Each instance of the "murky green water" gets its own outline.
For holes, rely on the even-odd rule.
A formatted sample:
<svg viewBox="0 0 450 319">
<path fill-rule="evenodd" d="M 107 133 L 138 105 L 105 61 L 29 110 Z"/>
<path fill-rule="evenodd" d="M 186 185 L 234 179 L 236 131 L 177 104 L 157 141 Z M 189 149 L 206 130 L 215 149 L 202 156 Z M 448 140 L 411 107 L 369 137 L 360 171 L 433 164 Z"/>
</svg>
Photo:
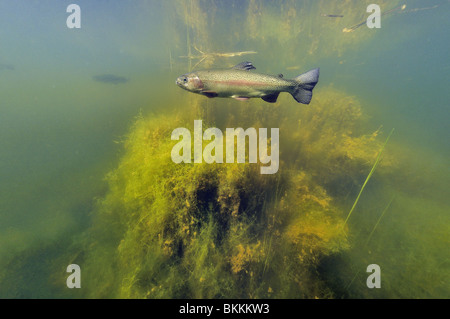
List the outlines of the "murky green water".
<svg viewBox="0 0 450 319">
<path fill-rule="evenodd" d="M 448 31 L 449 1 L 378 1 L 382 12 L 380 29 L 369 29 L 365 24 L 343 33 L 367 19 L 366 7 L 374 1 L 194 1 L 76 1 L 81 9 L 81 29 L 69 29 L 66 24 L 68 1 L 0 1 L 0 298 L 159 298 L 163 297 L 206 298 L 450 298 L 450 270 L 448 248 L 450 243 L 448 142 L 449 94 Z M 251 164 L 175 165 L 170 161 L 171 131 L 180 126 L 192 128 L 194 119 L 203 119 L 205 127 L 280 127 L 280 170 L 275 176 L 260 176 Z M 315 67 L 320 67 L 320 78 L 310 105 L 297 104 L 288 93 L 283 93 L 274 105 L 257 99 L 244 102 L 227 99 L 210 99 L 178 89 L 174 82 L 178 76 L 195 69 L 231 67 L 243 61 L 252 61 L 259 72 L 292 78 Z M 381 161 L 366 185 L 347 223 L 343 225 L 392 127 L 394 132 L 382 154 Z M 68 289 L 66 283 L 68 264 L 80 265 L 82 289 Z M 381 288 L 368 288 L 366 267 L 375 263 L 381 268 Z"/>
</svg>

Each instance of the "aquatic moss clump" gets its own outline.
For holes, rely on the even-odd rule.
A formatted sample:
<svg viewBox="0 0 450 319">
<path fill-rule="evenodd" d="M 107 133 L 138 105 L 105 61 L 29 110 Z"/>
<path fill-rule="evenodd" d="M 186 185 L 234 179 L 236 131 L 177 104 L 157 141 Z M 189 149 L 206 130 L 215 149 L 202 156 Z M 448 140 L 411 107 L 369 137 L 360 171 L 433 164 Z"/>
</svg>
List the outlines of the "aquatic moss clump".
<svg viewBox="0 0 450 319">
<path fill-rule="evenodd" d="M 284 100 L 272 107 L 270 117 L 258 106 L 249 103 L 236 110 L 234 104 L 222 105 L 222 112 L 215 112 L 215 103 L 209 106 L 209 119 L 203 126 L 203 131 L 209 126 L 237 127 L 236 119 L 254 127 L 271 127 L 270 121 L 275 121 L 288 133 L 280 136 L 280 170 L 274 175 L 260 175 L 260 164 L 175 164 L 171 158 L 171 151 L 176 142 L 170 139 L 172 129 L 183 126 L 193 132 L 193 114 L 139 117 L 124 142 L 125 152 L 117 168 L 108 174 L 109 191 L 98 203 L 92 228 L 84 236 L 85 251 L 84 268 L 92 277 L 84 280 L 91 296 L 130 298 L 332 298 L 334 293 L 321 279 L 317 270 L 324 257 L 338 254 L 349 248 L 344 220 L 347 212 L 340 206 L 339 193 L 349 192 L 348 187 L 338 191 L 333 186 L 333 181 L 350 178 L 356 183 L 360 174 L 370 169 L 380 145 L 376 137 L 378 133 L 360 134 L 356 124 L 361 121 L 361 108 L 356 100 L 328 88 L 310 107 L 292 109 Z M 204 100 L 194 97 L 198 113 L 203 114 Z M 221 114 L 221 119 L 214 119 L 215 114 Z M 207 122 L 219 122 L 213 126 Z"/>
<path fill-rule="evenodd" d="M 147 120 L 139 118 L 125 143 L 126 153 L 118 168 L 107 176 L 111 191 L 100 203 L 98 222 L 107 228 L 110 221 L 121 222 L 122 234 L 113 254 L 117 275 L 116 296 L 126 298 L 170 298 L 174 297 L 199 298 L 324 297 L 331 293 L 319 284 L 315 274 L 311 271 L 322 256 L 336 252 L 347 247 L 345 235 L 338 226 L 342 221 L 338 209 L 334 207 L 324 189 L 317 185 L 302 172 L 292 175 L 289 171 L 273 175 L 261 175 L 257 164 L 174 164 L 169 156 L 174 142 L 170 140 L 171 129 L 178 120 L 172 118 L 170 122 L 162 118 Z"/>
<path fill-rule="evenodd" d="M 310 107 L 300 108 L 295 108 L 295 114 L 284 118 L 283 127 L 295 127 L 285 140 L 285 147 L 290 150 L 284 157 L 287 161 L 292 162 L 295 167 L 305 170 L 333 196 L 346 196 L 350 190 L 356 191 L 364 180 L 373 164 L 382 145 L 380 137 L 384 135 L 381 127 L 370 132 L 366 126 L 366 119 L 362 112 L 362 106 L 356 98 L 332 88 L 327 88 L 318 94 Z M 396 163 L 390 154 L 384 154 L 383 159 L 378 168 L 390 172 L 395 168 Z"/>
</svg>

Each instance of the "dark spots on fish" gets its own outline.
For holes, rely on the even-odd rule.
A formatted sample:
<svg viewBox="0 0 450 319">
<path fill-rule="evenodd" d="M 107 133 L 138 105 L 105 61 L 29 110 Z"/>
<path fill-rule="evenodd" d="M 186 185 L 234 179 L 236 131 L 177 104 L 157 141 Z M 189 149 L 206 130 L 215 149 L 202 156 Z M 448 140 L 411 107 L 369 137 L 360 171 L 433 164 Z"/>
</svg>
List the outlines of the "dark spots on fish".
<svg viewBox="0 0 450 319">
<path fill-rule="evenodd" d="M 280 78 L 283 78 L 284 76 L 284 75 L 280 73 L 281 74 L 278 74 L 279 79 Z"/>
<path fill-rule="evenodd" d="M 218 96 L 218 93 L 210 91 L 205 91 L 201 93 L 209 98 L 213 98 Z"/>
<path fill-rule="evenodd" d="M 93 76 L 93 80 L 95 81 L 104 83 L 109 84 L 116 84 L 114 85 L 126 83 L 129 81 L 127 78 L 121 76 L 117 76 L 112 74 L 104 74 L 100 75 L 97 75 Z"/>
</svg>

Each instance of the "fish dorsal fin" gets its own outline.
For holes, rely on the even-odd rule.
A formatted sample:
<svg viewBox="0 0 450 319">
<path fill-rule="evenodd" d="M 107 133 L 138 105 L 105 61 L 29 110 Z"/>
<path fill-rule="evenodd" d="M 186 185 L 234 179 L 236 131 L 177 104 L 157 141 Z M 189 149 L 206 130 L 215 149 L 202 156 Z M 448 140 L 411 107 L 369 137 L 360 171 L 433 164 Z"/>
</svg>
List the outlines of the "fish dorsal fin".
<svg viewBox="0 0 450 319">
<path fill-rule="evenodd" d="M 232 69 L 245 70 L 250 71 L 248 70 L 257 69 L 253 66 L 252 62 L 242 62 L 233 67 Z"/>
</svg>

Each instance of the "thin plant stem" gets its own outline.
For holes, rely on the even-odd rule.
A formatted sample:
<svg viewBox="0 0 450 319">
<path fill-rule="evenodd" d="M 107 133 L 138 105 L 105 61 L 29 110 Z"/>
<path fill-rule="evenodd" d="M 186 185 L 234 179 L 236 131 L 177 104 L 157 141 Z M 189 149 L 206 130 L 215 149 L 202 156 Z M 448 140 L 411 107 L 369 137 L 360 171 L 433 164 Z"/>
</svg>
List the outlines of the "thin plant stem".
<svg viewBox="0 0 450 319">
<path fill-rule="evenodd" d="M 369 242 L 373 234 L 381 220 L 385 214 L 388 210 L 390 206 L 393 201 L 395 196 L 393 196 L 388 204 L 383 211 L 381 215 L 377 221 L 368 237 L 366 242 L 365 245 L 366 247 Z"/>
<path fill-rule="evenodd" d="M 361 269 L 359 269 L 355 274 L 350 282 L 346 287 L 345 289 L 347 292 L 349 288 L 352 284 L 361 271 Z"/>
<path fill-rule="evenodd" d="M 365 187 L 375 170 L 381 158 L 381 156 L 385 147 L 388 142 L 390 137 L 392 134 L 394 130 L 394 128 L 393 128 L 388 136 L 379 153 L 376 160 L 361 189 L 353 205 L 344 222 L 342 227 L 346 227 L 345 226 L 351 215 L 356 206 L 363 191 Z"/>
</svg>

